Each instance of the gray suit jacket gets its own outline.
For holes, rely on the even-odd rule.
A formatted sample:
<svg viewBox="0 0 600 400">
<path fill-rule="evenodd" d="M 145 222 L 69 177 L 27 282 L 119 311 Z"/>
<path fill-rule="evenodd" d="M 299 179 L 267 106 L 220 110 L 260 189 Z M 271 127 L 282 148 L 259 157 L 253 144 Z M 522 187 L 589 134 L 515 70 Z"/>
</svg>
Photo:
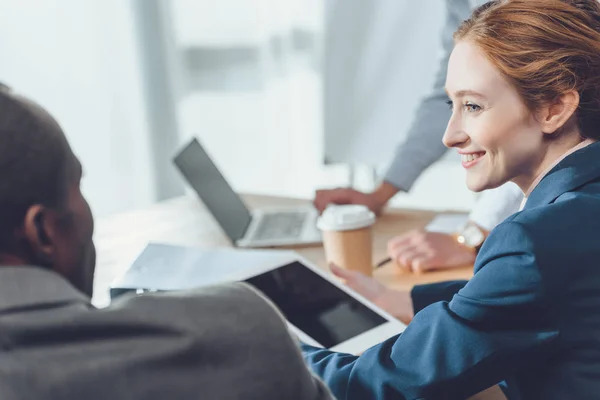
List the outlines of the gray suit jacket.
<svg viewBox="0 0 600 400">
<path fill-rule="evenodd" d="M 295 399 L 302 400 L 331 399 L 330 394 L 320 381 L 312 376 L 305 367 L 296 343 L 289 334 L 284 320 L 270 303 L 248 286 L 241 284 L 224 285 L 195 291 L 132 297 L 118 301 L 107 309 L 95 309 L 86 297 L 55 273 L 35 267 L 0 267 L 0 400 L 91 399 Z"/>
</svg>

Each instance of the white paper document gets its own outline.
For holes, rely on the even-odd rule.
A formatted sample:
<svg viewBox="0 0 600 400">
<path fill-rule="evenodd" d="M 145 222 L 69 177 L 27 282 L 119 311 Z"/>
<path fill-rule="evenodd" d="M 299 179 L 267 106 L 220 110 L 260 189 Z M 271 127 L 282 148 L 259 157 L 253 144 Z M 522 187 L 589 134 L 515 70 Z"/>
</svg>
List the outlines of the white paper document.
<svg viewBox="0 0 600 400">
<path fill-rule="evenodd" d="M 128 289 L 177 290 L 193 288 L 221 283 L 235 280 L 241 269 L 251 268 L 281 259 L 289 259 L 293 251 L 285 250 L 255 250 L 219 249 L 207 249 L 150 243 L 142 252 L 127 271 L 112 283 L 111 288 Z"/>
</svg>

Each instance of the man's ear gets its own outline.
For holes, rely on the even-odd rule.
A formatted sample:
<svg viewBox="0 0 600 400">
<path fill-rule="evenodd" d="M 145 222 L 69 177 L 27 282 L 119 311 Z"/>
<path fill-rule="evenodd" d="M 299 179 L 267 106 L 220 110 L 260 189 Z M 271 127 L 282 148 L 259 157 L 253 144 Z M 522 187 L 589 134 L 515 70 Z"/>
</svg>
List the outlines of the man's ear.
<svg viewBox="0 0 600 400">
<path fill-rule="evenodd" d="M 548 134 L 553 134 L 562 128 L 574 115 L 579 105 L 580 99 L 579 94 L 576 90 L 571 90 L 558 97 L 554 102 L 541 109 L 538 118 L 542 126 L 543 133 Z"/>
<path fill-rule="evenodd" d="M 48 209 L 41 205 L 34 205 L 27 210 L 24 221 L 24 229 L 25 237 L 36 261 L 46 265 L 51 265 L 55 255 L 56 249 L 52 234 L 55 230 L 51 225 L 53 222 Z"/>
</svg>

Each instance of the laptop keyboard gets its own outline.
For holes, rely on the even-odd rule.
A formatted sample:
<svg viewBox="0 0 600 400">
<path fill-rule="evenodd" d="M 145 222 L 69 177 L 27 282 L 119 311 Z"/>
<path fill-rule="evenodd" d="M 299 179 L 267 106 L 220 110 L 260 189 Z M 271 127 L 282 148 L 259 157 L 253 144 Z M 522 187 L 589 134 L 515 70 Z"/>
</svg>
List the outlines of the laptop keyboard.
<svg viewBox="0 0 600 400">
<path fill-rule="evenodd" d="M 264 214 L 253 236 L 253 240 L 286 239 L 293 239 L 301 237 L 303 227 L 307 216 L 307 212 L 280 212 L 276 213 Z"/>
</svg>

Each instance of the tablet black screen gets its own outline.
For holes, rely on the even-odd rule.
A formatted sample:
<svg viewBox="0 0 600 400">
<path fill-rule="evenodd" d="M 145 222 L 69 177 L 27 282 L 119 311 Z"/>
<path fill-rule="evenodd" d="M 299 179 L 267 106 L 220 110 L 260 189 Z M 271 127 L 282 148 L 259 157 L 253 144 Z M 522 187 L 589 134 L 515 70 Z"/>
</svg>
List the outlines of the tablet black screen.
<svg viewBox="0 0 600 400">
<path fill-rule="evenodd" d="M 277 305 L 288 321 L 297 327 L 322 345 L 328 348 L 336 345 L 387 322 L 384 318 L 313 271 L 299 262 L 294 262 L 245 280 L 261 291 Z"/>
</svg>

